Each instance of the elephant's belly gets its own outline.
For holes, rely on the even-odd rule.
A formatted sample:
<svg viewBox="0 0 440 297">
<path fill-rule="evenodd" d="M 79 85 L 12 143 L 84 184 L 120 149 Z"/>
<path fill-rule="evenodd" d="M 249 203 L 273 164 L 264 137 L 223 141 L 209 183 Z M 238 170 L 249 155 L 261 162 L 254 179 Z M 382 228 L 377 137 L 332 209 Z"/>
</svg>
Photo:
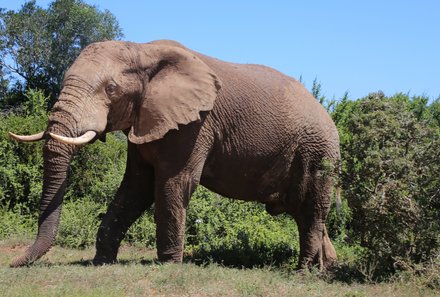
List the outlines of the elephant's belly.
<svg viewBox="0 0 440 297">
<path fill-rule="evenodd" d="M 254 160 L 253 162 L 234 161 L 225 159 L 215 161 L 207 162 L 202 173 L 201 184 L 210 190 L 226 197 L 243 200 L 255 200 L 266 203 L 276 200 L 283 196 L 287 190 L 288 182 L 287 170 L 283 168 L 278 168 L 279 170 L 270 167 L 267 161 L 263 160 L 260 162 Z"/>
</svg>

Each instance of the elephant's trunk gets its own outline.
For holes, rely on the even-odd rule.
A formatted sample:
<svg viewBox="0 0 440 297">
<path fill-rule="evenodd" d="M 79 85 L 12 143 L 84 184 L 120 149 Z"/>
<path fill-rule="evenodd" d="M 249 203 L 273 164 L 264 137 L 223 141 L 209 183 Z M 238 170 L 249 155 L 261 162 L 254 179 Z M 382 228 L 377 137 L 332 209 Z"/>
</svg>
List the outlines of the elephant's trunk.
<svg viewBox="0 0 440 297">
<path fill-rule="evenodd" d="M 40 258 L 50 249 L 54 242 L 56 237 L 60 219 L 61 207 L 64 195 L 66 183 L 66 179 L 70 161 L 74 151 L 74 146 L 64 144 L 48 137 L 43 149 L 44 162 L 43 191 L 40 203 L 40 214 L 38 224 L 38 233 L 35 242 L 27 249 L 25 253 L 17 258 L 11 263 L 11 267 L 17 267 L 30 264 Z M 53 132 L 66 135 L 73 134 L 65 129 L 55 128 L 52 125 L 47 132 Z"/>
</svg>

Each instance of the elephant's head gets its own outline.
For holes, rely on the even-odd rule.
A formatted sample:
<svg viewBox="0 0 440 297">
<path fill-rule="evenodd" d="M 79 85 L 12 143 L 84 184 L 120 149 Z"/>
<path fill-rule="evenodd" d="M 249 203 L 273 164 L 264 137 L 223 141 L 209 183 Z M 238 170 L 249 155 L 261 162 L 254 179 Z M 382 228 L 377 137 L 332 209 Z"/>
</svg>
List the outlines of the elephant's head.
<svg viewBox="0 0 440 297">
<path fill-rule="evenodd" d="M 177 129 L 178 124 L 186 124 L 200 119 L 200 112 L 212 110 L 220 85 L 216 76 L 210 68 L 192 53 L 177 43 L 166 41 L 142 44 L 113 41 L 91 44 L 84 50 L 65 74 L 64 83 L 59 99 L 52 109 L 47 130 L 41 133 L 30 136 L 19 136 L 11 133 L 12 137 L 20 141 L 33 141 L 45 138 L 43 189 L 41 201 L 38 234 L 35 241 L 22 256 L 14 260 L 11 266 L 20 266 L 29 264 L 41 257 L 50 249 L 56 237 L 69 162 L 77 146 L 104 136 L 108 132 L 116 130 L 129 130 L 128 139 L 136 145 L 160 139 L 171 129 Z"/>
</svg>

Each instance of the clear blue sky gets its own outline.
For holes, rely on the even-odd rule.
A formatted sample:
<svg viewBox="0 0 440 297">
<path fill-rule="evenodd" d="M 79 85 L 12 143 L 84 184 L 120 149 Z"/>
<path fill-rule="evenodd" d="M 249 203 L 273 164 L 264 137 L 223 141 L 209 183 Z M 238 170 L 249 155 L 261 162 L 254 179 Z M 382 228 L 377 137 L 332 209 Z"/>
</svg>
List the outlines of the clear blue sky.
<svg viewBox="0 0 440 297">
<path fill-rule="evenodd" d="M 125 35 L 124 39 L 136 42 L 144 42 L 159 39 L 174 39 L 195 50 L 224 60 L 242 63 L 254 63 L 268 65 L 296 78 L 301 77 L 309 89 L 316 76 L 322 84 L 323 93 L 328 97 L 340 98 L 347 90 L 352 100 L 381 89 L 386 95 L 402 92 L 418 95 L 424 94 L 434 99 L 440 96 L 440 1 L 434 0 L 372 0 L 368 1 L 332 0 L 298 1 L 220 0 L 216 1 L 116 0 L 105 1 L 85 0 L 85 2 L 110 11 L 116 16 Z M 0 0 L 0 8 L 19 9 L 25 0 Z M 37 0 L 37 4 L 46 8 L 50 0 Z"/>
</svg>

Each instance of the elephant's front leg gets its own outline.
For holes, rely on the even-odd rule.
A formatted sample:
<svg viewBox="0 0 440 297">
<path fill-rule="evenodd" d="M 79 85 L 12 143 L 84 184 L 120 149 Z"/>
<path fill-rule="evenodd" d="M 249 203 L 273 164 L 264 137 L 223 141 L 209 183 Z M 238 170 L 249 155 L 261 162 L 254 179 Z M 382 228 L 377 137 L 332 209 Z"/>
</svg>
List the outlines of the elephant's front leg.
<svg viewBox="0 0 440 297">
<path fill-rule="evenodd" d="M 126 173 L 114 199 L 109 206 L 98 231 L 96 245 L 96 253 L 93 262 L 96 265 L 115 262 L 120 244 L 128 229 L 152 204 L 154 200 L 154 175 L 153 168 L 146 166 L 142 168 L 138 165 L 130 164 L 130 155 L 129 158 Z"/>
<path fill-rule="evenodd" d="M 186 211 L 190 197 L 198 183 L 195 180 L 190 174 L 181 174 L 171 178 L 160 179 L 156 181 L 155 200 L 155 218 L 157 226 L 156 232 L 157 240 L 157 251 L 159 260 L 163 262 L 181 262 L 183 258 L 184 236 L 185 229 Z"/>
</svg>

